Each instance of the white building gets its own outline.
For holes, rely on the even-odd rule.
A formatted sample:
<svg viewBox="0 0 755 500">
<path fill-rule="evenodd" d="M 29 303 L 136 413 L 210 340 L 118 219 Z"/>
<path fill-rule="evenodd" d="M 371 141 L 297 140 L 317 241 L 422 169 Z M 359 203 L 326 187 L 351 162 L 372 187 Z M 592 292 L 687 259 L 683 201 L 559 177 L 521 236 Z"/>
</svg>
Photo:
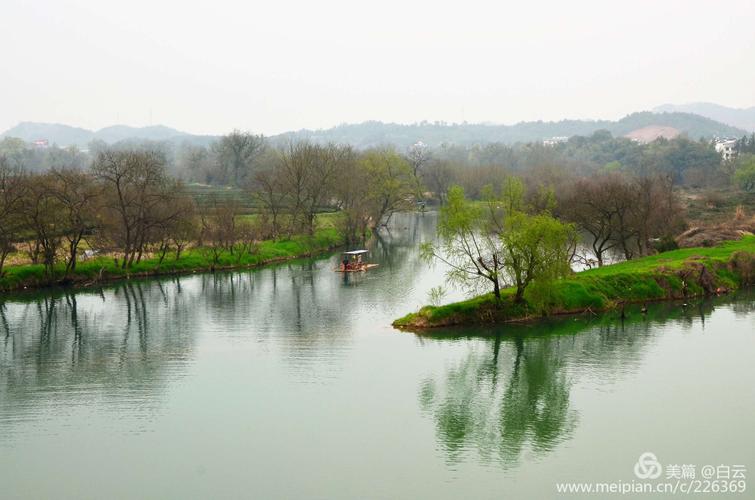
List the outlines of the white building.
<svg viewBox="0 0 755 500">
<path fill-rule="evenodd" d="M 552 147 L 556 146 L 557 144 L 564 143 L 568 141 L 569 137 L 565 136 L 555 136 L 557 137 L 552 137 L 548 139 L 544 139 L 543 141 L 543 145 L 545 146 Z"/>
<path fill-rule="evenodd" d="M 732 160 L 736 157 L 737 153 L 737 139 L 719 138 L 715 139 L 715 149 L 722 157 L 723 161 L 728 161 Z"/>
</svg>

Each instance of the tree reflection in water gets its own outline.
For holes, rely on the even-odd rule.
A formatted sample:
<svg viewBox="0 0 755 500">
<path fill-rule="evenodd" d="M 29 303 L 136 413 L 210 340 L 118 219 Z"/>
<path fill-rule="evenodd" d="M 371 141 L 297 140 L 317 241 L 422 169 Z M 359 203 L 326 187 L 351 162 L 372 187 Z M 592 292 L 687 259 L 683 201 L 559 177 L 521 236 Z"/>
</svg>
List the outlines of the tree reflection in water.
<svg viewBox="0 0 755 500">
<path fill-rule="evenodd" d="M 116 412 L 122 404 L 143 408 L 147 414 L 159 405 L 161 392 L 171 377 L 179 376 L 190 355 L 194 339 L 187 326 L 196 321 L 196 312 L 191 299 L 183 293 L 178 278 L 158 281 L 126 281 L 103 289 L 46 291 L 14 297 L 13 303 L 0 302 L 0 401 L 0 424 L 22 419 L 23 415 L 38 411 L 40 407 L 56 407 L 60 405 L 86 405 L 95 398 L 109 401 Z"/>
<path fill-rule="evenodd" d="M 455 366 L 449 369 L 442 385 L 427 379 L 421 389 L 421 407 L 432 414 L 436 420 L 438 434 L 451 462 L 461 461 L 468 447 L 476 447 L 483 458 L 496 458 L 505 465 L 515 464 L 526 443 L 536 452 L 547 451 L 569 435 L 575 426 L 577 415 L 569 406 L 570 383 L 557 343 L 544 338 L 529 340 L 521 335 L 506 338 L 499 332 L 487 345 L 487 350 L 472 350 Z"/>
<path fill-rule="evenodd" d="M 590 379 L 600 384 L 611 383 L 637 369 L 648 344 L 663 330 L 659 325 L 670 323 L 685 328 L 709 316 L 717 305 L 733 303 L 735 313 L 749 313 L 752 302 L 740 299 L 754 296 L 746 290 L 736 296 L 702 300 L 686 307 L 676 302 L 651 305 L 647 314 L 640 314 L 639 305 L 627 309 L 630 317 L 624 321 L 611 313 L 597 318 L 567 318 L 529 325 L 436 330 L 418 336 L 421 342 L 462 342 L 469 345 L 469 351 L 441 376 L 426 378 L 419 387 L 419 399 L 422 410 L 435 421 L 437 438 L 451 463 L 462 463 L 468 453 L 477 452 L 483 460 L 499 462 L 505 469 L 518 464 L 523 453 L 542 456 L 570 438 L 580 418 L 570 402 L 570 392 L 576 380 Z"/>
</svg>

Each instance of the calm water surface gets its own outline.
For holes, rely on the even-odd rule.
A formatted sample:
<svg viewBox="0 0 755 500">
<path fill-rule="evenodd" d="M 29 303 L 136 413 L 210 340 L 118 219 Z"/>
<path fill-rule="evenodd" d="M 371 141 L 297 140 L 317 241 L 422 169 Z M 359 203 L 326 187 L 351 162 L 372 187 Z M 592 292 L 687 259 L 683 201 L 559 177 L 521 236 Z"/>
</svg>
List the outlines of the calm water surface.
<svg viewBox="0 0 755 500">
<path fill-rule="evenodd" d="M 363 275 L 334 274 L 338 256 L 260 270 L 127 282 L 96 289 L 15 295 L 0 299 L 0 498 L 434 498 L 556 498 L 555 481 L 633 481 L 633 465 L 642 452 L 653 451 L 666 464 L 746 464 L 749 476 L 755 475 L 755 297 L 750 293 L 688 305 L 664 304 L 652 307 L 646 318 L 634 311 L 623 324 L 615 318 L 569 318 L 531 326 L 449 330 L 421 336 L 392 330 L 391 320 L 427 302 L 428 289 L 443 282 L 443 269 L 429 267 L 418 258 L 417 244 L 434 237 L 434 216 L 403 215 L 370 247 L 380 267 Z"/>
</svg>

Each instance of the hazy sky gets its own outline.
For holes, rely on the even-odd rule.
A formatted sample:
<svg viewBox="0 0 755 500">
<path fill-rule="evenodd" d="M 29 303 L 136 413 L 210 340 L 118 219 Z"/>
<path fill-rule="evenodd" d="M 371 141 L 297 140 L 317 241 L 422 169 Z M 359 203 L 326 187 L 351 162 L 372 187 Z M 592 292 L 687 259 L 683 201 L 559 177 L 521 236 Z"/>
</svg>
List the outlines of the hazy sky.
<svg viewBox="0 0 755 500">
<path fill-rule="evenodd" d="M 270 1 L 59 0 L 1 0 L 0 15 L 0 132 L 22 120 L 66 123 L 93 129 L 120 122 L 137 126 L 161 123 L 194 133 L 223 133 L 235 127 L 268 134 L 299 128 L 323 128 L 346 122 L 374 120 L 405 122 L 428 120 L 511 123 L 523 120 L 574 118 L 613 118 L 668 102 L 712 101 L 736 107 L 755 106 L 755 2 L 748 0 L 722 2 L 653 0 L 649 1 L 455 1 Z"/>
</svg>

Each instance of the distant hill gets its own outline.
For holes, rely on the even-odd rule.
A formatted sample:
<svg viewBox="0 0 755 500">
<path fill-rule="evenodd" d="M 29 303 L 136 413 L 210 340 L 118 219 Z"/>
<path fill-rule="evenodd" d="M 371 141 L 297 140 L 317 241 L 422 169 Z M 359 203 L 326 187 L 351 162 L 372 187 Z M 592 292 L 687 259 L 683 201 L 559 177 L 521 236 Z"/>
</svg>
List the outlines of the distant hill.
<svg viewBox="0 0 755 500">
<path fill-rule="evenodd" d="M 177 142 L 186 141 L 199 144 L 207 144 L 217 137 L 211 136 L 202 136 L 194 135 L 161 125 L 144 127 L 133 127 L 122 125 L 115 125 L 94 131 L 62 124 L 39 123 L 31 122 L 22 122 L 3 133 L 0 136 L 16 137 L 28 142 L 40 139 L 47 139 L 51 145 L 56 144 L 62 147 L 73 145 L 80 147 L 86 147 L 92 140 L 101 140 L 109 144 L 121 141 L 132 140 L 143 140 Z"/>
<path fill-rule="evenodd" d="M 654 111 L 661 112 L 684 112 L 697 114 L 725 124 L 751 132 L 755 132 L 755 106 L 747 108 L 733 108 L 712 103 L 700 102 L 679 105 L 667 104 L 654 108 Z"/>
<path fill-rule="evenodd" d="M 687 113 L 662 113 L 640 112 L 631 114 L 617 121 L 599 120 L 564 120 L 556 122 L 523 122 L 513 125 L 479 124 L 453 124 L 424 122 L 408 125 L 371 121 L 358 124 L 346 124 L 323 130 L 301 130 L 277 135 L 272 140 L 280 142 L 303 139 L 319 142 L 348 143 L 360 148 L 391 144 L 404 149 L 420 140 L 433 148 L 445 144 L 470 145 L 497 142 L 509 143 L 537 141 L 558 136 L 590 135 L 598 130 L 608 130 L 615 136 L 623 136 L 646 127 L 673 129 L 694 139 L 722 136 L 742 136 L 746 131 L 698 115 Z"/>
<path fill-rule="evenodd" d="M 162 125 L 143 127 L 133 127 L 122 125 L 116 125 L 100 129 L 94 134 L 96 139 L 102 140 L 108 143 L 113 143 L 124 140 L 143 139 L 158 141 L 167 141 L 180 137 L 189 136 L 190 134 L 173 129 Z"/>
<path fill-rule="evenodd" d="M 40 123 L 30 122 L 22 122 L 1 134 L 4 137 L 14 137 L 22 139 L 27 142 L 31 142 L 40 139 L 47 139 L 51 144 L 56 143 L 60 146 L 78 145 L 83 146 L 90 142 L 94 137 L 94 132 L 84 129 L 61 124 Z"/>
<path fill-rule="evenodd" d="M 403 150 L 420 140 L 432 147 L 448 144 L 466 146 L 496 142 L 509 143 L 539 141 L 554 137 L 581 135 L 588 136 L 599 130 L 608 130 L 615 136 L 623 136 L 642 129 L 668 131 L 672 129 L 693 139 L 726 136 L 740 137 L 745 134 L 744 130 L 695 114 L 676 112 L 655 113 L 651 112 L 641 112 L 631 114 L 617 121 L 599 120 L 564 120 L 556 122 L 523 122 L 512 125 L 484 124 L 449 124 L 442 122 L 423 122 L 410 125 L 372 121 L 355 124 L 346 124 L 323 130 L 302 130 L 283 133 L 270 138 L 274 144 L 282 144 L 291 140 L 308 140 L 320 143 L 332 142 L 352 145 L 361 149 L 375 146 L 393 145 Z M 166 141 L 175 144 L 186 142 L 199 145 L 209 145 L 218 136 L 197 136 L 164 126 L 136 127 L 117 125 L 94 131 L 58 124 L 23 122 L 0 135 L 20 138 L 28 142 L 40 139 L 48 139 L 49 143 L 61 146 L 76 145 L 83 148 L 93 140 L 102 140 L 107 143 L 132 140 Z"/>
</svg>

